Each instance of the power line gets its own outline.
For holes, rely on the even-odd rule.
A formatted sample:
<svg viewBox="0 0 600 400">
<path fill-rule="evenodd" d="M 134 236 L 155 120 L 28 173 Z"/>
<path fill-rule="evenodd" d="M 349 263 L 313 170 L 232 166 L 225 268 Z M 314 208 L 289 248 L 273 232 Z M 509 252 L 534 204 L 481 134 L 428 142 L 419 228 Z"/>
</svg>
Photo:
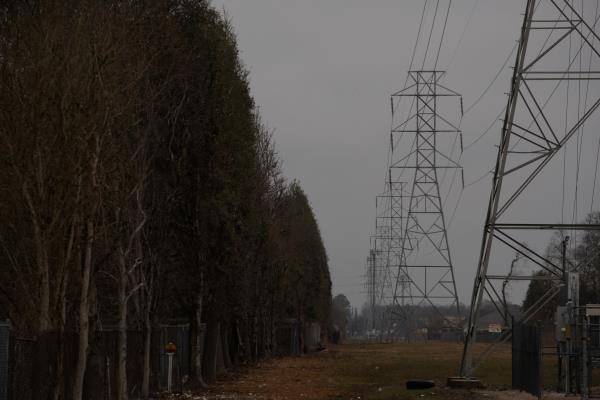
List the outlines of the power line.
<svg viewBox="0 0 600 400">
<path fill-rule="evenodd" d="M 422 11 L 416 38 L 413 48 L 411 59 L 409 66 L 409 70 L 412 69 L 418 45 L 420 39 L 423 26 L 424 19 L 426 12 L 427 5 L 430 0 L 425 0 Z M 393 129 L 395 109 L 399 107 L 401 97 L 398 101 L 398 104 L 394 108 L 393 97 L 392 99 L 392 116 L 390 124 L 390 133 Z M 387 175 L 388 171 L 392 161 L 392 147 L 388 147 L 386 174 Z M 407 73 L 403 86 L 403 90 L 406 87 L 409 77 Z M 387 177 L 386 175 L 385 184 L 387 186 Z"/>
<path fill-rule="evenodd" d="M 598 165 L 598 161 L 600 154 L 600 139 L 599 139 L 597 151 L 595 164 L 594 175 L 593 187 L 590 205 L 590 215 L 593 211 L 593 206 L 595 191 L 597 175 Z M 587 109 L 588 96 L 589 92 L 589 81 L 586 90 L 586 96 L 584 105 L 584 109 Z M 590 56 L 588 66 L 588 71 L 592 70 L 591 69 L 592 63 L 592 57 L 593 53 L 590 48 Z M 599 4 L 600 2 L 596 2 L 595 15 L 597 19 L 599 9 Z M 592 39 L 592 46 L 595 42 L 595 35 Z"/>
<path fill-rule="evenodd" d="M 430 44 L 434 29 L 438 11 L 439 5 L 439 0 L 437 0 L 434 14 L 430 32 L 425 51 L 421 68 L 423 70 L 426 62 L 427 56 L 429 50 Z"/>
<path fill-rule="evenodd" d="M 452 3 L 452 0 L 449 0 L 446 14 L 442 32 L 438 49 L 434 65 L 434 70 L 438 68 L 437 67 L 438 61 L 442 46 L 445 33 L 449 15 Z"/>
<path fill-rule="evenodd" d="M 465 25 L 458 42 L 454 50 L 450 60 L 445 70 L 449 70 L 451 65 L 452 65 L 459 48 L 462 43 L 465 34 L 473 16 L 476 8 L 479 3 L 480 0 L 476 0 L 474 6 L 473 6 L 465 24 Z"/>
<path fill-rule="evenodd" d="M 499 119 L 505 111 L 507 107 L 504 107 L 488 127 L 487 129 L 474 140 L 470 143 L 464 147 L 464 151 L 468 150 L 469 149 L 485 136 L 489 133 L 494 126 L 499 120 Z"/>
<path fill-rule="evenodd" d="M 488 92 L 499 77 L 513 55 L 518 46 L 515 44 L 506 58 L 504 62 L 500 68 L 497 72 L 492 80 L 485 89 L 478 97 L 464 112 L 465 115 L 474 108 L 482 99 Z"/>
</svg>

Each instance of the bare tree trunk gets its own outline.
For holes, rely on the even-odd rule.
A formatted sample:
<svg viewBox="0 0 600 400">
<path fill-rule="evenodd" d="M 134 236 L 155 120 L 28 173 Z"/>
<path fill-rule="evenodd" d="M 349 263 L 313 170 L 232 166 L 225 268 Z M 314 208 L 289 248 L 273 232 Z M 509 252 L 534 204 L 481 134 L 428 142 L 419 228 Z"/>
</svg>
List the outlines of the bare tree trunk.
<svg viewBox="0 0 600 400">
<path fill-rule="evenodd" d="M 59 295 L 60 314 L 60 318 L 58 331 L 59 335 L 59 352 L 57 356 L 57 367 L 56 372 L 58 379 L 58 381 L 54 389 L 53 398 L 55 400 L 59 400 L 63 397 L 64 385 L 64 362 L 66 349 L 65 348 L 65 332 L 67 300 L 66 297 L 66 288 L 68 284 L 69 273 L 67 271 L 64 275 L 64 280 L 61 287 Z"/>
<path fill-rule="evenodd" d="M 254 362 L 258 359 L 258 331 L 256 311 L 256 307 L 254 307 L 251 319 L 251 357 Z"/>
<path fill-rule="evenodd" d="M 232 363 L 230 355 L 229 338 L 229 329 L 227 324 L 221 324 L 221 346 L 222 352 L 223 362 L 225 369 L 229 369 L 232 367 Z"/>
<path fill-rule="evenodd" d="M 274 312 L 275 306 L 275 291 L 271 290 L 270 308 L 269 313 L 269 343 L 271 351 L 271 354 L 274 354 L 276 350 L 275 335 L 275 310 Z"/>
<path fill-rule="evenodd" d="M 142 386 L 142 399 L 149 399 L 150 389 L 151 360 L 152 330 L 152 309 L 154 297 L 154 281 L 155 265 L 151 262 L 148 264 L 149 268 L 141 270 L 141 274 L 144 285 L 144 308 L 143 306 L 145 331 L 144 344 L 144 360 Z"/>
<path fill-rule="evenodd" d="M 145 399 L 149 398 L 150 387 L 151 351 L 152 329 L 150 317 L 150 313 L 146 311 L 145 320 L 145 326 L 144 349 L 144 362 L 143 369 L 142 392 L 142 398 Z"/>
<path fill-rule="evenodd" d="M 59 336 L 60 344 L 57 365 L 57 375 L 60 379 L 54 390 L 53 400 L 59 400 L 65 396 L 64 392 L 65 390 L 64 379 L 61 378 L 64 376 L 65 352 L 65 330 L 67 315 L 67 288 L 69 283 L 70 273 L 70 264 L 73 256 L 76 230 L 77 228 L 77 214 L 75 214 L 70 227 L 69 239 L 65 254 L 62 272 L 62 278 L 61 285 L 59 290 L 57 304 L 60 308 L 59 328 Z"/>
<path fill-rule="evenodd" d="M 195 352 L 194 356 L 195 376 L 196 381 L 204 388 L 208 387 L 207 386 L 204 381 L 202 373 L 203 370 L 202 365 L 204 349 L 204 341 L 206 335 L 203 331 L 202 322 L 202 317 L 203 297 L 202 293 L 199 293 L 196 298 L 195 328 L 196 335 L 195 336 Z"/>
<path fill-rule="evenodd" d="M 222 330 L 222 326 L 220 323 L 219 336 L 217 340 L 217 347 L 216 368 L 217 376 L 222 373 L 227 371 L 224 362 L 223 349 L 222 336 L 221 334 Z"/>
<path fill-rule="evenodd" d="M 38 217 L 38 213 L 34 205 L 30 191 L 25 181 L 22 186 L 22 191 L 29 209 L 31 216 L 35 247 L 35 257 L 40 277 L 39 304 L 38 329 L 38 333 L 42 333 L 49 330 L 50 320 L 50 275 L 48 259 L 43 236 Z"/>
<path fill-rule="evenodd" d="M 216 381 L 217 371 L 217 357 L 218 345 L 220 334 L 220 325 L 218 320 L 214 314 L 214 312 L 211 312 L 212 316 L 208 319 L 205 343 L 205 347 L 203 361 L 203 371 L 206 382 L 213 383 Z"/>
<path fill-rule="evenodd" d="M 42 255 L 41 263 L 40 292 L 40 302 L 39 325 L 39 333 L 43 333 L 49 330 L 50 326 L 49 322 L 50 318 L 50 277 L 48 269 L 48 264 Z M 44 249 L 40 249 L 40 253 L 44 253 Z"/>
<path fill-rule="evenodd" d="M 83 387 L 87 361 L 89 341 L 89 292 L 92 264 L 92 252 L 94 237 L 94 225 L 92 220 L 88 219 L 86 223 L 86 235 L 85 252 L 82 275 L 81 289 L 79 309 L 79 341 L 77 367 L 75 371 L 75 377 L 73 385 L 72 396 L 73 400 L 83 400 Z"/>
<path fill-rule="evenodd" d="M 117 400 L 128 400 L 128 392 L 127 373 L 126 369 L 127 365 L 127 287 L 128 277 L 127 268 L 125 262 L 125 257 L 121 248 L 119 251 L 119 279 L 118 302 L 118 310 L 119 314 L 118 327 L 118 358 L 117 369 L 118 373 L 117 392 Z"/>
<path fill-rule="evenodd" d="M 243 335 L 244 343 L 244 360 L 249 361 L 253 361 L 252 348 L 252 324 L 251 322 L 252 318 L 250 315 L 246 315 L 246 320 L 244 324 L 244 331 Z"/>
</svg>

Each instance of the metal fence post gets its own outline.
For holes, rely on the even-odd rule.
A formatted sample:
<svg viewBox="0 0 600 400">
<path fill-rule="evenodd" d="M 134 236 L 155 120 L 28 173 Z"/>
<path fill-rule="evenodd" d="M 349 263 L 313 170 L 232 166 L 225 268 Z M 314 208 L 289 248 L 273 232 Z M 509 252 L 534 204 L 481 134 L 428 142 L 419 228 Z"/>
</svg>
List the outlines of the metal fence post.
<svg viewBox="0 0 600 400">
<path fill-rule="evenodd" d="M 10 372 L 9 366 L 10 348 L 11 348 L 10 341 L 11 324 L 8 320 L 4 322 L 0 322 L 0 400 L 9 400 Z"/>
<path fill-rule="evenodd" d="M 583 317 L 582 342 L 582 362 L 581 360 L 582 368 L 581 391 L 582 396 L 582 400 L 586 400 L 589 399 L 588 364 L 588 318 L 585 314 Z"/>
</svg>

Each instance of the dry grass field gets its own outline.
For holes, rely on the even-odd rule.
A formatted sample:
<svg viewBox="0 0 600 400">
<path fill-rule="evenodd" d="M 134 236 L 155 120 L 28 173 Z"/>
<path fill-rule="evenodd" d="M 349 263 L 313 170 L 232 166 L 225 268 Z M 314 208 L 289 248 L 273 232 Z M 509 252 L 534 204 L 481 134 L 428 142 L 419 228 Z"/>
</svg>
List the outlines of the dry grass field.
<svg viewBox="0 0 600 400">
<path fill-rule="evenodd" d="M 486 386 L 488 390 L 475 392 L 454 390 L 445 388 L 446 377 L 457 375 L 463 344 L 430 342 L 425 343 L 369 344 L 347 344 L 331 347 L 327 351 L 296 358 L 285 358 L 268 360 L 254 367 L 224 376 L 222 382 L 207 395 L 216 398 L 291 399 L 416 399 L 427 398 L 460 400 L 464 399 L 529 398 L 528 396 L 505 392 L 510 387 L 511 373 L 511 358 L 509 345 L 497 349 L 478 372 L 478 376 Z M 424 391 L 406 391 L 405 386 L 406 380 L 412 378 L 430 379 L 435 381 L 436 388 Z"/>
<path fill-rule="evenodd" d="M 417 342 L 413 343 L 378 344 L 352 343 L 330 347 L 327 351 L 296 357 L 276 358 L 220 376 L 220 383 L 207 392 L 195 395 L 183 395 L 180 399 L 212 400 L 216 399 L 227 400 L 244 399 L 303 400 L 307 399 L 400 400 L 418 399 L 481 400 L 534 400 L 534 396 L 509 390 L 511 381 L 511 345 L 498 346 L 477 371 L 477 376 L 484 385 L 484 389 L 474 391 L 450 389 L 445 387 L 447 377 L 457 375 L 462 351 L 462 343 Z M 545 389 L 552 390 L 555 383 L 556 360 L 552 356 L 544 358 L 543 379 Z M 407 391 L 405 387 L 406 381 L 413 378 L 434 380 L 437 385 L 433 389 L 421 391 Z M 556 399 L 557 394 L 545 393 L 543 399 Z M 476 353 L 482 351 L 487 345 L 478 344 Z M 595 382 L 600 382 L 600 375 L 594 377 Z M 596 395 L 600 392 L 596 387 Z"/>
</svg>

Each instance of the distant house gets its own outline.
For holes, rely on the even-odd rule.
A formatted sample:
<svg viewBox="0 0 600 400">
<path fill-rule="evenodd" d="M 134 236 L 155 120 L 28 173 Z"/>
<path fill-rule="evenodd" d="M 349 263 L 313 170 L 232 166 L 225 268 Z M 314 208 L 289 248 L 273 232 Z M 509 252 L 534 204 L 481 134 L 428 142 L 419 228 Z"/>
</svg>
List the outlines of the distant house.
<svg viewBox="0 0 600 400">
<path fill-rule="evenodd" d="M 477 322 L 477 341 L 484 342 L 494 342 L 498 340 L 506 328 L 504 317 L 496 308 L 490 305 L 491 306 L 481 310 L 481 312 Z M 508 312 L 509 325 L 511 316 L 517 319 L 522 315 L 519 305 L 509 305 Z"/>
<path fill-rule="evenodd" d="M 452 327 L 461 327 L 466 321 L 465 322 L 465 317 L 461 316 L 449 315 L 451 316 L 444 316 L 444 319 L 449 326 Z"/>
<path fill-rule="evenodd" d="M 482 309 L 479 316 L 476 327 L 478 331 L 482 331 L 491 332 L 490 328 L 497 330 L 497 327 L 500 326 L 500 332 L 505 326 L 504 316 L 500 314 L 494 306 L 490 308 Z M 519 305 L 509 305 L 508 310 L 509 315 L 508 316 L 509 320 L 511 315 L 517 320 L 522 314 Z"/>
</svg>

